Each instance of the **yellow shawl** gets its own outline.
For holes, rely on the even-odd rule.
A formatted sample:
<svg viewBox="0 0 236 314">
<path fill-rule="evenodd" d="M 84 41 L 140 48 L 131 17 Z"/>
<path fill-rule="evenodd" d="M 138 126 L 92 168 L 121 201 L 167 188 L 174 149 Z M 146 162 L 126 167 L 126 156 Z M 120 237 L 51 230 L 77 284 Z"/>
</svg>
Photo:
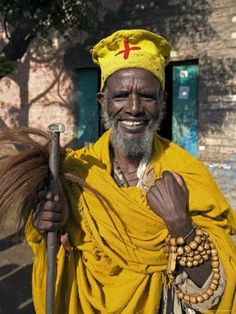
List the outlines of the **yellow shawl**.
<svg viewBox="0 0 236 314">
<path fill-rule="evenodd" d="M 57 271 L 55 313 L 66 314 L 89 313 L 120 313 L 124 314 L 139 313 L 156 314 L 159 307 L 166 264 L 166 258 L 163 252 L 164 240 L 168 233 L 163 220 L 154 213 L 147 205 L 145 193 L 138 188 L 131 187 L 125 188 L 119 188 L 110 175 L 111 167 L 109 156 L 109 130 L 96 143 L 78 151 L 68 150 L 63 166 L 64 173 L 69 171 L 82 177 L 100 195 L 99 199 L 90 189 L 81 187 L 62 178 L 64 190 L 70 203 L 70 216 L 66 228 L 69 233 L 74 248 L 69 259 L 61 246 L 57 258 Z M 174 144 L 156 135 L 154 143 L 155 154 L 151 161 L 153 165 L 156 177 L 160 177 L 163 170 L 172 170 L 182 175 L 189 189 L 189 209 L 194 222 L 209 232 L 212 240 L 217 248 L 227 277 L 226 288 L 221 301 L 214 309 L 216 313 L 236 313 L 235 287 L 236 279 L 236 252 L 233 242 L 229 236 L 236 228 L 232 210 L 227 203 L 205 167 L 185 151 Z M 29 221 L 26 228 L 26 235 L 35 255 L 33 274 L 33 298 L 37 314 L 45 314 L 45 287 L 46 261 L 45 242 Z"/>
</svg>

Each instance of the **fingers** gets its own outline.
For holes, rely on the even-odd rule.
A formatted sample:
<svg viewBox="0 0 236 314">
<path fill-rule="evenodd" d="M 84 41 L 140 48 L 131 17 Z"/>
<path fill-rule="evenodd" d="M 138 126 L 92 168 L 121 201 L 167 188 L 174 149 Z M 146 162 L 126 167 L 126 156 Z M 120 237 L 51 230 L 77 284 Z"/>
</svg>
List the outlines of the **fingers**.
<svg viewBox="0 0 236 314">
<path fill-rule="evenodd" d="M 37 224 L 37 226 L 34 225 L 38 231 L 42 234 L 44 234 L 49 231 L 55 231 L 59 230 L 62 226 L 61 223 L 57 223 L 49 221 L 39 221 Z"/>
<path fill-rule="evenodd" d="M 164 171 L 162 174 L 162 176 L 165 181 L 165 178 L 167 183 L 173 180 L 174 177 L 175 180 L 186 194 L 188 190 L 185 182 L 182 176 L 173 171 Z"/>
<path fill-rule="evenodd" d="M 165 192 L 164 194 L 165 189 L 165 185 L 162 179 L 161 178 L 156 180 L 154 185 L 150 188 L 147 195 L 149 200 L 153 202 L 159 200 L 159 202 L 164 204 L 165 200 Z"/>
<path fill-rule="evenodd" d="M 39 220 L 43 221 L 60 222 L 62 219 L 62 211 L 58 212 L 52 211 L 50 211 L 45 210 L 40 213 L 39 214 Z"/>
<path fill-rule="evenodd" d="M 48 201 L 44 202 L 42 201 L 39 205 L 37 209 L 33 214 L 33 224 L 34 226 L 39 232 L 44 233 L 48 231 L 54 231 L 61 228 L 64 224 L 65 223 L 64 210 L 62 205 L 58 203 L 56 203 L 52 201 Z"/>
<path fill-rule="evenodd" d="M 46 189 L 42 189 L 37 193 L 36 205 L 35 209 L 32 215 L 33 221 L 33 225 L 41 234 L 45 234 L 45 232 L 51 231 L 55 231 L 58 229 L 62 228 L 65 224 L 68 218 L 68 206 L 62 191 L 60 193 L 56 194 Z"/>
<path fill-rule="evenodd" d="M 38 202 L 44 200 L 53 201 L 53 200 L 57 202 L 58 200 L 59 202 L 60 197 L 60 193 L 56 193 L 56 194 L 51 191 L 49 191 L 45 188 L 41 189 L 40 189 L 37 194 L 37 200 Z"/>
<path fill-rule="evenodd" d="M 182 177 L 176 173 L 171 171 L 165 171 L 162 173 L 162 177 L 156 180 L 155 183 L 150 189 L 147 194 L 147 199 L 148 203 L 153 210 L 162 217 L 165 217 L 166 220 L 170 219 L 170 216 L 175 217 L 177 216 L 182 217 L 182 213 L 186 211 L 186 207 L 188 195 L 188 191 L 185 183 Z"/>
<path fill-rule="evenodd" d="M 60 213 L 63 211 L 63 207 L 61 203 L 54 201 L 49 201 L 43 202 L 42 200 L 43 206 L 43 211 L 47 212 L 47 211 L 51 212 Z"/>
</svg>

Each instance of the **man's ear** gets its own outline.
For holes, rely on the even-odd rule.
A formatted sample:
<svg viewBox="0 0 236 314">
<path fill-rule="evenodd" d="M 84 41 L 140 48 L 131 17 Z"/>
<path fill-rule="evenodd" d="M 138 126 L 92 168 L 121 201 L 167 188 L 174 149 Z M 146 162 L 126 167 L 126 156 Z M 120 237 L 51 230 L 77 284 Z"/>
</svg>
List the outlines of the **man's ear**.
<svg viewBox="0 0 236 314">
<path fill-rule="evenodd" d="M 105 102 L 105 96 L 103 92 L 98 92 L 96 97 L 97 99 L 97 100 L 101 106 L 103 108 L 104 108 Z"/>
</svg>

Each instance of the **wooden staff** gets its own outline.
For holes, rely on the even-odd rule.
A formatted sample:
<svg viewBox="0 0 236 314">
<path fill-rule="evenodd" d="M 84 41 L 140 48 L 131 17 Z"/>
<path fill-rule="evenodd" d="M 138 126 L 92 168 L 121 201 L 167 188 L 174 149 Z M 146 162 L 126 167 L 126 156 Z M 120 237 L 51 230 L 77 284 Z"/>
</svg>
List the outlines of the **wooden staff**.
<svg viewBox="0 0 236 314">
<path fill-rule="evenodd" d="M 50 136 L 49 149 L 49 188 L 51 192 L 55 195 L 57 195 L 59 191 L 59 176 L 60 154 L 60 143 L 59 141 L 60 137 L 60 133 L 64 132 L 65 128 L 63 124 L 57 123 L 49 125 L 48 130 Z M 55 286 L 56 274 L 56 266 L 57 244 L 57 231 L 47 232 L 47 268 L 46 291 L 46 314 L 53 314 L 54 312 Z"/>
</svg>

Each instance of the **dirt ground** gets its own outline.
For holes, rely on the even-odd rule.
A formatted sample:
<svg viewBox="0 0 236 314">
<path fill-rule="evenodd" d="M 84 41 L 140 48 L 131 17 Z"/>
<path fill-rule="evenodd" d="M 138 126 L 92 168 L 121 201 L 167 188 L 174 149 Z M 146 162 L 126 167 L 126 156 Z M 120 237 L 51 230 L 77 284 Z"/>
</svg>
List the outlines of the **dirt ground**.
<svg viewBox="0 0 236 314">
<path fill-rule="evenodd" d="M 33 258 L 30 248 L 24 239 L 23 232 L 16 234 L 16 224 L 15 216 L 14 212 L 11 217 L 4 224 L 4 228 L 1 227 L 0 234 L 0 314 L 35 314 L 32 301 L 31 284 L 31 277 Z"/>
</svg>

